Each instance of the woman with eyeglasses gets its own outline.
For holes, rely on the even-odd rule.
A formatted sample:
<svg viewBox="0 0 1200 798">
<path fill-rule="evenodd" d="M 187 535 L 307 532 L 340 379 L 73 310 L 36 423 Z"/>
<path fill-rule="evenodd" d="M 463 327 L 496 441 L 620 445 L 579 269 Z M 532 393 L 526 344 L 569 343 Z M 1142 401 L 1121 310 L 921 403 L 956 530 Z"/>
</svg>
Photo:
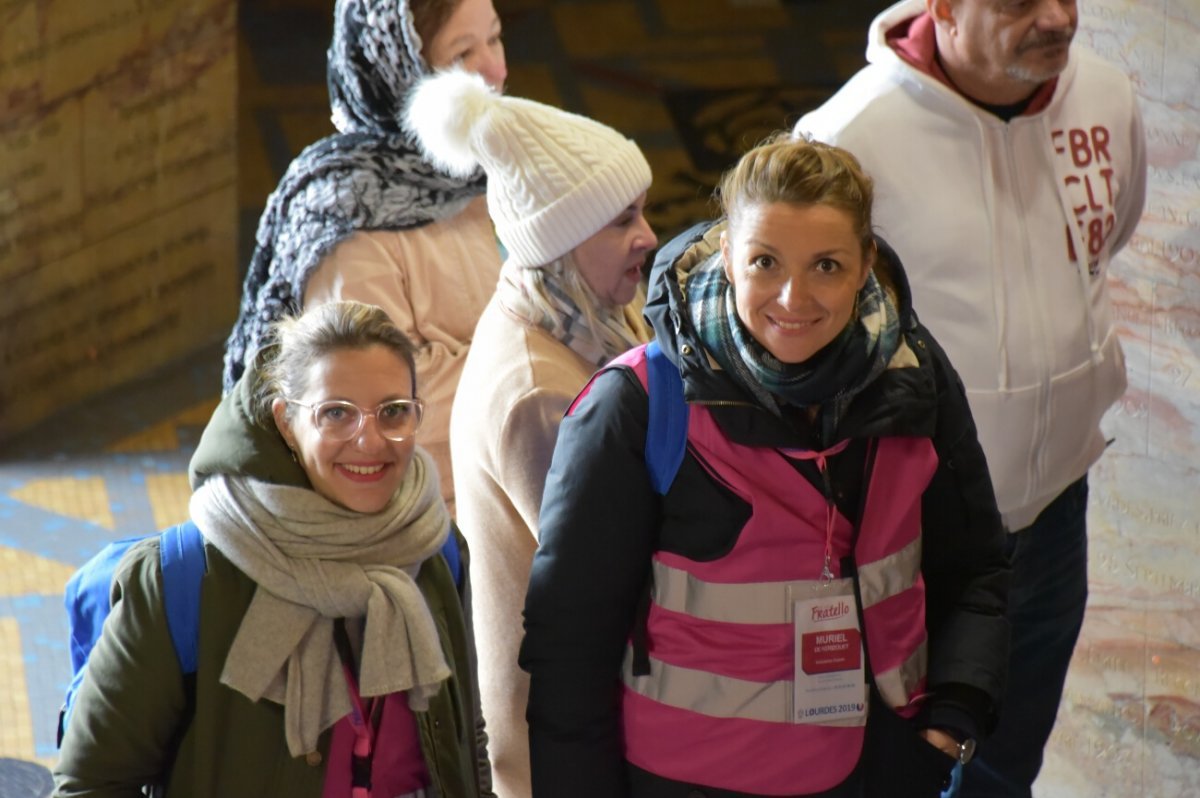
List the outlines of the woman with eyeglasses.
<svg viewBox="0 0 1200 798">
<path fill-rule="evenodd" d="M 135 546 L 116 570 L 111 613 L 94 650 L 66 732 L 55 777 L 57 796 L 141 796 L 144 784 L 171 798 L 258 796 L 377 798 L 487 795 L 486 754 L 477 744 L 470 628 L 452 569 L 442 553 L 453 528 L 430 456 L 415 443 L 425 408 L 417 393 L 412 345 L 380 308 L 353 302 L 324 304 L 274 325 L 274 341 L 218 407 L 193 458 L 190 514 L 203 536 L 207 568 L 201 584 L 197 669 L 193 675 L 181 675 L 167 624 L 157 536 Z"/>
</svg>

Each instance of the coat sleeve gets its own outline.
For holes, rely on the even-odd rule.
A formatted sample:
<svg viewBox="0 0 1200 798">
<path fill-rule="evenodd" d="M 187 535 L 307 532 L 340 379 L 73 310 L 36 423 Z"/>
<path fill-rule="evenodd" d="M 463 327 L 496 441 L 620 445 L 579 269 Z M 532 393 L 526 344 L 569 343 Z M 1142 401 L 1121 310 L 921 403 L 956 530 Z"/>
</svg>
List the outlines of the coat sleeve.
<svg viewBox="0 0 1200 798">
<path fill-rule="evenodd" d="M 923 498 L 923 542 L 922 569 L 926 585 L 927 623 L 929 638 L 929 685 L 933 693 L 923 725 L 956 729 L 971 737 L 981 737 L 992 729 L 1006 677 L 1010 629 L 1006 617 L 1009 569 L 1004 550 L 1005 534 L 987 467 L 961 381 L 940 346 L 926 331 L 922 332 L 931 349 L 938 393 L 937 421 L 934 440 L 940 464 Z"/>
<path fill-rule="evenodd" d="M 623 369 L 613 369 L 597 376 L 561 424 L 541 510 L 540 545 L 534 559 L 525 610 L 525 634 L 519 664 L 532 675 L 528 711 L 533 789 L 535 795 L 569 795 L 581 798 L 615 797 L 628 795 L 621 741 L 620 702 L 620 671 L 637 604 L 645 587 L 658 517 L 658 498 L 651 488 L 643 457 L 648 409 L 645 392 L 633 374 Z"/>
<path fill-rule="evenodd" d="M 504 415 L 494 454 L 498 481 L 527 528 L 536 532 L 539 528 L 539 517 L 543 493 L 562 419 L 573 398 L 562 391 L 541 387 L 535 387 L 515 401 Z"/>
<path fill-rule="evenodd" d="M 162 599 L 162 579 L 157 536 L 132 548 L 114 574 L 111 610 L 100 637 L 88 658 L 86 676 L 80 688 L 54 773 L 56 797 L 141 798 L 143 785 L 159 782 L 172 755 L 178 727 L 188 707 L 185 684 L 171 640 Z"/>
<path fill-rule="evenodd" d="M 1128 184 L 1124 187 L 1118 199 L 1117 208 L 1118 227 L 1116 231 L 1112 250 L 1114 254 L 1120 251 L 1129 241 L 1142 216 L 1146 197 L 1148 172 L 1144 126 L 1136 95 L 1131 100 L 1130 126 L 1129 131 L 1131 160 L 1129 166 Z"/>
<path fill-rule="evenodd" d="M 458 597 L 462 608 L 465 631 L 465 654 L 470 676 L 468 683 L 470 691 L 471 711 L 474 721 L 475 754 L 480 798 L 495 798 L 488 749 L 488 734 L 482 710 L 478 676 L 479 670 L 474 628 L 470 570 L 470 555 L 468 543 L 456 524 L 451 522 L 451 534 L 455 536 L 459 550 L 462 576 L 458 584 Z"/>
</svg>

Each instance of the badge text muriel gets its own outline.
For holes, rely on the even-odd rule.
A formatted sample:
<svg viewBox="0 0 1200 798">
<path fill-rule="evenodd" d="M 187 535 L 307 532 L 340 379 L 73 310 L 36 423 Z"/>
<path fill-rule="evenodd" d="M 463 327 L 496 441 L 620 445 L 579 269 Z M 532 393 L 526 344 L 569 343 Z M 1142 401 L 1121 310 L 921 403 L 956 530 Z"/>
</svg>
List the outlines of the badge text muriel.
<svg viewBox="0 0 1200 798">
<path fill-rule="evenodd" d="M 839 600 L 838 601 L 822 605 L 815 605 L 811 607 L 812 622 L 836 619 L 844 617 L 850 613 L 851 607 L 845 600 Z"/>
</svg>

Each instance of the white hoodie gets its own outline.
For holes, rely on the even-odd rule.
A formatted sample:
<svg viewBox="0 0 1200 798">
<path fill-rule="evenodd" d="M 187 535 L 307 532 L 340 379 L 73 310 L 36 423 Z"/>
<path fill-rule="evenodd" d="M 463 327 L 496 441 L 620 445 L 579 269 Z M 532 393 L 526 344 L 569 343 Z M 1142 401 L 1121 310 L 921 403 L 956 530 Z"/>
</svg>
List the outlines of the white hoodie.
<svg viewBox="0 0 1200 798">
<path fill-rule="evenodd" d="M 1026 527 L 1065 487 L 1084 475 L 1106 447 L 1098 422 L 1125 389 L 1124 359 L 1111 319 L 1106 279 L 1111 256 L 1127 243 L 1140 217 L 1145 195 L 1146 165 L 1141 117 L 1130 82 L 1123 74 L 1075 44 L 1047 108 L 1007 123 L 902 60 L 885 41 L 886 31 L 924 12 L 923 0 L 906 0 L 886 10 L 871 23 L 866 66 L 829 101 L 797 122 L 796 132 L 842 146 L 857 156 L 876 183 L 874 222 L 878 232 L 899 252 L 911 282 L 917 314 L 944 346 L 964 381 L 1005 523 L 1011 531 Z M 1087 262 L 1073 256 L 1087 250 Z"/>
</svg>

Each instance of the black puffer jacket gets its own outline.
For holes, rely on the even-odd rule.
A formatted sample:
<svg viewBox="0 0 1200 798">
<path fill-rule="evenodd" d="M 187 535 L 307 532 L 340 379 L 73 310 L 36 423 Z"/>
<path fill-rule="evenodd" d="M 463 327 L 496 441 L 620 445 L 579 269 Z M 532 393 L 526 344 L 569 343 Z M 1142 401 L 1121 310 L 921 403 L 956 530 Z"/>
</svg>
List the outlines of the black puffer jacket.
<svg viewBox="0 0 1200 798">
<path fill-rule="evenodd" d="M 643 456 L 648 416 L 646 392 L 630 369 L 616 367 L 599 374 L 562 424 L 540 511 L 540 541 L 529 585 L 521 665 L 532 674 L 528 713 L 535 796 L 627 796 L 687 795 L 680 785 L 636 771 L 634 788 L 622 752 L 619 673 L 626 645 L 636 628 L 653 551 L 666 550 L 697 560 L 713 560 L 731 548 L 750 513 L 750 506 L 711 478 L 689 449 L 670 492 L 661 498 L 652 490 Z M 926 585 L 930 699 L 914 727 L 938 726 L 977 738 L 993 727 L 1007 659 L 1008 627 L 1004 617 L 1009 572 L 1002 552 L 1003 532 L 984 458 L 961 383 L 941 348 L 913 314 L 906 277 L 894 252 L 881 240 L 876 273 L 898 302 L 903 337 L 920 362 L 916 368 L 890 368 L 853 400 L 830 440 L 819 440 L 818 427 L 799 412 L 780 418 L 765 409 L 721 371 L 713 369 L 694 330 L 679 287 L 689 270 L 716 252 L 720 227 L 702 224 L 662 248 L 653 269 L 646 314 L 663 349 L 682 372 L 687 402 L 706 405 L 727 437 L 741 445 L 820 450 L 847 438 L 852 444 L 828 462 L 833 498 L 842 514 L 857 524 L 869 439 L 890 436 L 930 437 L 940 463 L 922 499 L 922 571 Z M 823 482 L 812 462 L 795 465 L 817 487 Z"/>
</svg>

